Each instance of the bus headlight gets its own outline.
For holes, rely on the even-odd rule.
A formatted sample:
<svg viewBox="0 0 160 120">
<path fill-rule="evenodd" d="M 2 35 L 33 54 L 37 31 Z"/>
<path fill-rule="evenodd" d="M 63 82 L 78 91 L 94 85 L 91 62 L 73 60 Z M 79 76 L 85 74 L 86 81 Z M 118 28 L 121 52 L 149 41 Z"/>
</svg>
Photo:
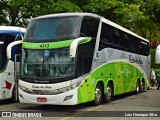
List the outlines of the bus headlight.
<svg viewBox="0 0 160 120">
<path fill-rule="evenodd" d="M 81 84 L 81 81 L 74 84 L 71 84 L 70 88 L 71 90 L 76 88 L 77 87 Z"/>
<path fill-rule="evenodd" d="M 70 90 L 70 86 L 69 86 L 67 87 L 66 87 L 58 89 L 56 89 L 62 93 L 66 92 Z"/>
<path fill-rule="evenodd" d="M 71 84 L 70 86 L 58 89 L 58 91 L 61 91 L 63 93 L 74 89 L 79 86 L 81 82 L 77 82 L 79 83 Z"/>
<path fill-rule="evenodd" d="M 25 87 L 21 85 L 19 85 L 19 89 L 23 91 L 24 92 L 28 93 L 29 94 L 44 95 L 54 95 L 64 93 L 74 89 L 80 85 L 81 83 L 82 82 L 78 82 L 73 84 L 72 84 L 69 86 L 57 89 L 53 90 L 33 90 Z"/>
<path fill-rule="evenodd" d="M 23 86 L 19 85 L 19 89 L 27 93 L 32 93 L 32 90 Z"/>
</svg>

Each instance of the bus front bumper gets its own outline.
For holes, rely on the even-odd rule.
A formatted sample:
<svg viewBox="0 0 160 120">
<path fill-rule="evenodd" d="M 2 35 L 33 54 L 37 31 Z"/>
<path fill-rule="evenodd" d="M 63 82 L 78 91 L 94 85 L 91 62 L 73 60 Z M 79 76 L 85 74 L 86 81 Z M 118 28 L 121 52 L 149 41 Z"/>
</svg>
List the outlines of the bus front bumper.
<svg viewBox="0 0 160 120">
<path fill-rule="evenodd" d="M 41 95 L 29 94 L 25 92 L 20 89 L 19 90 L 19 101 L 22 103 L 26 103 L 41 104 L 46 104 L 61 105 L 76 105 L 77 103 L 77 88 L 74 89 L 67 92 L 55 95 Z"/>
</svg>

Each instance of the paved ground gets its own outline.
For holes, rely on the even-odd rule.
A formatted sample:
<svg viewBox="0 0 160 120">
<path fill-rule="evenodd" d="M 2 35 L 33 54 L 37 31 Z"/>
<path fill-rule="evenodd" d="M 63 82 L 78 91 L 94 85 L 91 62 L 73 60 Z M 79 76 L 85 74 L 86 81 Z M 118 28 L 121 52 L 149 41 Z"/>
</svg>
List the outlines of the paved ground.
<svg viewBox="0 0 160 120">
<path fill-rule="evenodd" d="M 2 119 L 13 120 L 17 120 L 17 118 L 25 120 L 25 119 L 28 120 L 29 119 L 24 117 L 30 115 L 30 116 L 29 120 L 53 120 L 53 116 L 55 120 L 73 120 L 77 119 L 80 120 L 84 120 L 84 116 L 86 120 L 92 120 L 90 119 L 98 120 L 102 119 L 103 120 L 112 120 L 116 119 L 121 120 L 129 119 L 134 120 L 138 118 L 139 119 L 148 120 L 146 119 L 153 120 L 160 119 L 160 90 L 155 90 L 157 89 L 153 88 L 143 93 L 141 93 L 137 95 L 132 93 L 132 94 L 121 95 L 114 98 L 112 102 L 104 104 L 97 106 L 92 106 L 88 103 L 75 106 L 65 106 L 45 105 L 26 104 L 16 103 L 11 103 L 8 101 L 1 101 L 0 106 L 0 111 L 2 111 L 0 114 L 4 111 L 11 111 L 14 118 L 0 118 L 0 120 Z M 32 118 L 34 115 L 39 117 L 40 118 Z M 20 118 L 20 113 L 22 118 Z M 41 115 L 42 117 L 41 119 L 40 117 Z"/>
</svg>

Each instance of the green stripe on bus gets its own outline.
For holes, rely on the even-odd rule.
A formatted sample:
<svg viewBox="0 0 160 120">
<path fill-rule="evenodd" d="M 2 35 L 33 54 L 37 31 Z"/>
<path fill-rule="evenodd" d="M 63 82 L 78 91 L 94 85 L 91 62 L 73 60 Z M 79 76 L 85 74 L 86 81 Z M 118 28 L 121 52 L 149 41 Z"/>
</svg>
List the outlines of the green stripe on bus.
<svg viewBox="0 0 160 120">
<path fill-rule="evenodd" d="M 36 49 L 48 49 L 61 48 L 70 46 L 71 44 L 74 40 L 64 40 L 66 41 L 52 42 L 39 43 L 27 42 L 23 42 L 22 45 L 23 48 Z M 82 42 L 79 44 L 84 44 L 91 41 L 91 37 Z"/>
</svg>

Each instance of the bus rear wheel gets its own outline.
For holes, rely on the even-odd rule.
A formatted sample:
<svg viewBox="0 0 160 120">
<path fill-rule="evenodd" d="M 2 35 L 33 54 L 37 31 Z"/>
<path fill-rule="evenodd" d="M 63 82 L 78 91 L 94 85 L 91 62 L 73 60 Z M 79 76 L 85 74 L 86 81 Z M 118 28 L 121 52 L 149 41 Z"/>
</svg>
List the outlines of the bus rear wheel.
<svg viewBox="0 0 160 120">
<path fill-rule="evenodd" d="M 112 83 L 108 83 L 106 89 L 106 94 L 104 94 L 103 99 L 104 102 L 110 102 L 112 100 L 113 94 L 113 88 L 111 84 Z"/>
<path fill-rule="evenodd" d="M 144 82 L 142 80 L 140 88 L 140 92 L 144 92 L 145 86 L 144 87 Z"/>
<path fill-rule="evenodd" d="M 137 81 L 136 86 L 136 94 L 140 93 L 140 83 L 141 82 Z"/>
<path fill-rule="evenodd" d="M 93 105 L 99 105 L 101 103 L 102 99 L 102 85 L 99 83 L 98 83 L 95 90 L 95 97 L 93 103 Z"/>
</svg>

